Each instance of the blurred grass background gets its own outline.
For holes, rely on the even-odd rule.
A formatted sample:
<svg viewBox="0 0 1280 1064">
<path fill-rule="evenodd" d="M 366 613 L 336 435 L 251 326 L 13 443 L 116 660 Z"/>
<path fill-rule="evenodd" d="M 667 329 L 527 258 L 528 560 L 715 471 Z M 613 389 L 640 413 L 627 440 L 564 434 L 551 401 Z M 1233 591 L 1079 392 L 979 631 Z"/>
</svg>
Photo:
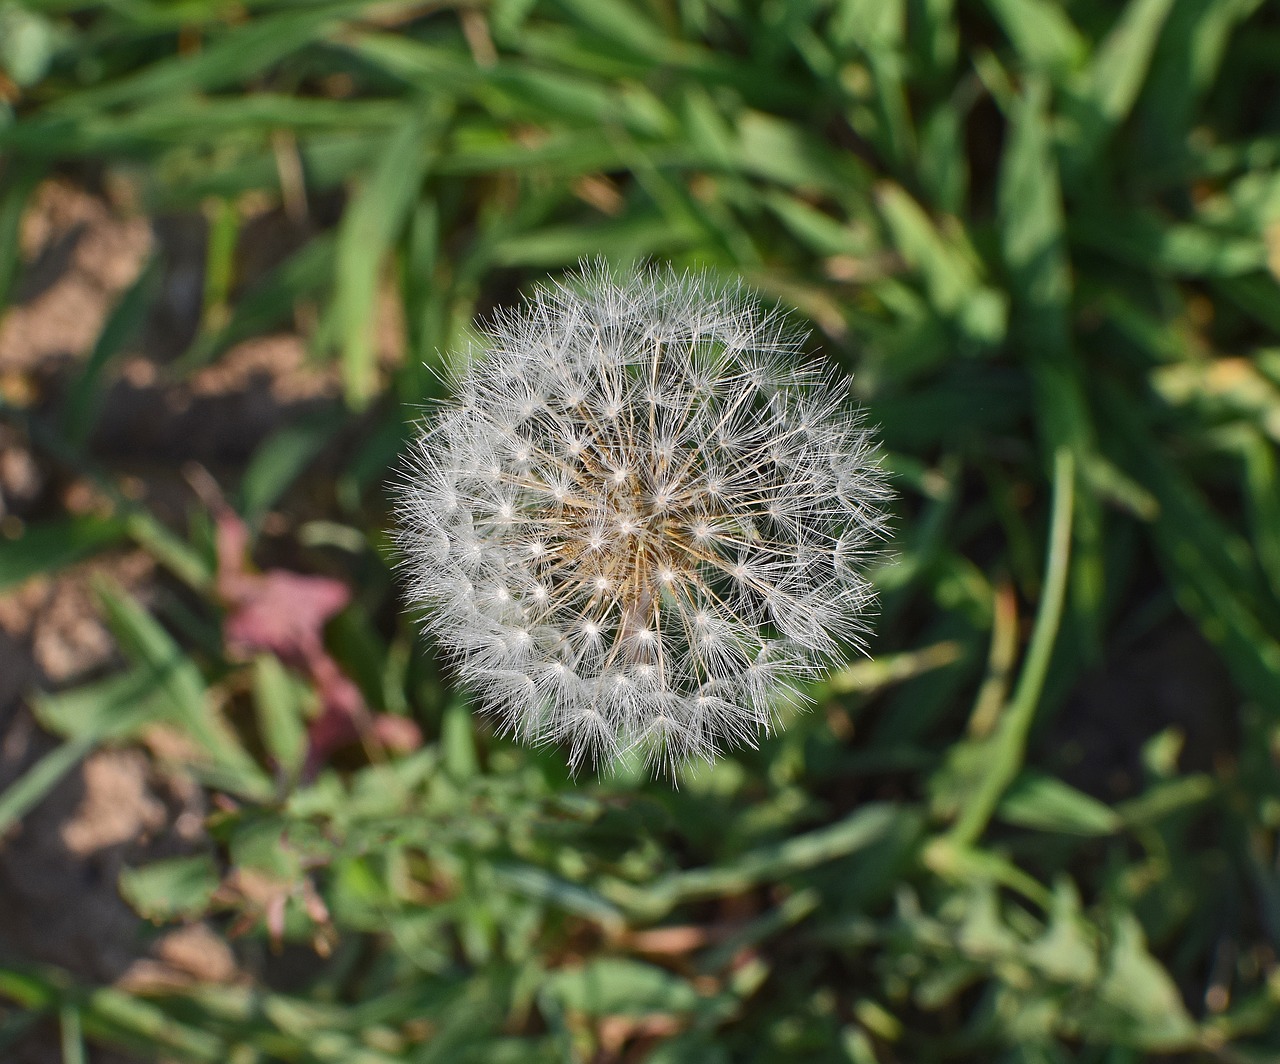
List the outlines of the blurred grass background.
<svg viewBox="0 0 1280 1064">
<path fill-rule="evenodd" d="M 43 808 L 102 751 L 141 751 L 150 770 L 200 783 L 199 826 L 177 850 L 126 862 L 117 887 L 139 914 L 139 951 L 169 928 L 202 926 L 235 960 L 223 978 L 111 979 L 12 945 L 0 956 L 0 1055 L 59 1061 L 306 1062 L 1003 1062 L 1274 1061 L 1280 1058 L 1280 490 L 1280 8 L 1256 0 L 481 0 L 471 3 L 0 0 L 0 399 L 4 446 L 37 487 L 5 488 L 0 590 L 81 580 L 111 640 L 101 660 L 60 683 L 43 664 L 23 690 L 49 740 L 5 771 L 0 863 L 20 861 Z M 670 787 L 633 777 L 568 779 L 557 751 L 531 752 L 492 737 L 400 611 L 388 547 L 387 481 L 407 434 L 470 323 L 584 257 L 693 265 L 746 281 L 813 327 L 812 345 L 847 370 L 884 439 L 900 491 L 895 557 L 875 574 L 884 602 L 872 657 L 834 676 L 783 734 Z M 229 506 L 244 520 L 257 566 L 340 580 L 351 600 L 325 627 L 324 655 L 358 688 L 355 732 L 325 740 L 318 680 L 286 652 L 227 647 Z M 107 311 L 54 321 L 40 301 L 72 267 L 88 221 L 57 222 L 67 197 L 104 225 L 142 225 L 131 255 L 108 253 Z M 201 395 L 247 350 L 262 355 L 221 404 Z M 125 555 L 151 566 L 130 589 L 107 562 Z M 288 392 L 264 337 L 291 353 Z"/>
</svg>

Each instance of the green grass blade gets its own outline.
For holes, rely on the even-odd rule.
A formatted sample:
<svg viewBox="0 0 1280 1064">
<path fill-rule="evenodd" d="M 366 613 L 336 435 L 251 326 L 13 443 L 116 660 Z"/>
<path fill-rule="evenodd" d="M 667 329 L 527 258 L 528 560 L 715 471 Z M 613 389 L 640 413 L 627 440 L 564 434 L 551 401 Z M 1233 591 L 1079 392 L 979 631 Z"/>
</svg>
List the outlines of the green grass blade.
<svg viewBox="0 0 1280 1064">
<path fill-rule="evenodd" d="M 812 868 L 821 864 L 851 855 L 885 837 L 904 820 L 914 816 L 914 810 L 882 803 L 865 805 L 844 819 L 801 835 L 755 849 L 719 866 L 673 873 L 649 885 L 624 901 L 615 897 L 625 908 L 644 913 L 645 919 L 657 919 L 678 905 L 723 894 L 738 893 L 755 885 Z"/>
<path fill-rule="evenodd" d="M 265 774 L 249 756 L 226 723 L 215 714 L 206 696 L 206 685 L 197 667 L 155 619 L 124 594 L 104 582 L 99 586 L 99 596 L 109 625 L 126 655 L 155 674 L 168 697 L 168 711 L 171 721 L 190 735 L 209 758 L 209 766 L 202 770 L 210 782 L 223 789 L 265 802 L 276 790 Z"/>
<path fill-rule="evenodd" d="M 1020 59 L 1031 70 L 1044 71 L 1057 80 L 1079 67 L 1088 55 L 1088 43 L 1076 28 L 1062 6 L 1050 0 L 984 0 L 986 5 L 1012 43 Z"/>
<path fill-rule="evenodd" d="M 218 37 L 195 55 L 176 55 L 155 62 L 124 78 L 65 97 L 50 108 L 49 114 L 66 119 L 79 119 L 115 108 L 181 96 L 193 92 L 214 90 L 258 75 L 307 44 L 323 37 L 346 17 L 357 15 L 361 4 L 326 4 L 316 8 L 252 20 Z"/>
<path fill-rule="evenodd" d="M 1188 150 L 1188 138 L 1196 118 L 1197 109 L 1205 94 L 1220 76 L 1222 64 L 1227 57 L 1232 31 L 1259 7 L 1265 0 L 1218 0 L 1210 4 L 1181 2 L 1175 4 L 1161 35 L 1135 117 L 1140 119 L 1140 140 L 1144 162 L 1155 169 L 1181 161 Z"/>
<path fill-rule="evenodd" d="M 656 24 L 640 12 L 637 5 L 621 0 L 558 0 L 574 21 L 613 44 L 618 45 L 642 58 L 666 61 L 679 42 L 670 41 Z"/>
<path fill-rule="evenodd" d="M 333 436 L 341 423 L 327 411 L 323 416 L 311 418 L 293 425 L 287 425 L 272 434 L 256 451 L 241 480 L 238 511 L 252 530 L 259 528 L 262 520 Z"/>
<path fill-rule="evenodd" d="M 97 735 L 85 735 L 60 745 L 47 753 L 28 769 L 0 795 L 0 836 L 4 835 L 8 830 L 40 802 L 53 787 L 93 749 L 97 741 Z"/>
<path fill-rule="evenodd" d="M 17 540 L 0 543 L 0 592 L 14 587 L 36 575 L 61 569 L 86 556 L 123 540 L 127 530 L 124 522 L 116 518 L 87 516 L 55 518 L 28 526 Z"/>
<path fill-rule="evenodd" d="M 28 164 L 14 166 L 0 181 L 0 312 L 5 306 L 13 283 L 17 277 L 21 264 L 21 250 L 19 244 L 21 222 L 31 194 L 38 182 L 41 171 L 35 165 Z M 0 121 L 0 135 L 4 124 Z"/>
<path fill-rule="evenodd" d="M 339 320 L 344 381 L 348 401 L 359 408 L 372 398 L 376 380 L 374 340 L 377 292 L 388 252 L 409 216 L 421 186 L 436 156 L 438 142 L 448 117 L 448 105 L 440 101 L 416 111 L 387 139 L 371 174 L 344 215 L 337 240 L 335 270 L 335 304 Z"/>
<path fill-rule="evenodd" d="M 84 1042 L 79 1008 L 71 1004 L 64 1004 L 59 1013 L 59 1027 L 62 1064 L 86 1064 L 87 1060 Z"/>
<path fill-rule="evenodd" d="M 1280 604 L 1267 593 L 1267 580 L 1250 560 L 1238 558 L 1239 552 L 1228 548 L 1239 539 L 1225 528 L 1190 482 L 1161 455 L 1125 400 L 1109 388 L 1106 395 L 1111 421 L 1116 427 L 1117 442 L 1126 449 L 1125 459 L 1135 475 L 1152 493 L 1160 503 L 1160 515 L 1150 528 L 1161 559 L 1182 608 L 1197 621 L 1206 637 L 1220 648 L 1236 683 L 1262 705 L 1272 706 L 1280 686 L 1280 640 L 1273 634 L 1280 630 Z"/>
<path fill-rule="evenodd" d="M 93 428 L 97 412 L 95 407 L 103 398 L 103 377 L 113 362 L 120 356 L 141 327 L 154 295 L 159 275 L 159 260 L 152 257 L 113 308 L 89 356 L 68 392 L 61 418 L 62 436 L 74 447 L 83 448 Z"/>
<path fill-rule="evenodd" d="M 1082 88 L 1073 108 L 1079 124 L 1077 136 L 1068 142 L 1068 157 L 1072 170 L 1077 170 L 1093 158 L 1116 129 L 1130 113 L 1146 78 L 1158 40 L 1175 0 L 1130 0 L 1111 31 L 1097 49 L 1083 78 Z"/>
<path fill-rule="evenodd" d="M 265 333 L 288 322 L 299 303 L 309 298 L 317 298 L 331 279 L 335 240 L 330 233 L 321 233 L 311 239 L 237 299 L 225 322 L 218 328 L 201 333 L 173 367 L 179 373 L 191 372 L 242 340 Z"/>
</svg>

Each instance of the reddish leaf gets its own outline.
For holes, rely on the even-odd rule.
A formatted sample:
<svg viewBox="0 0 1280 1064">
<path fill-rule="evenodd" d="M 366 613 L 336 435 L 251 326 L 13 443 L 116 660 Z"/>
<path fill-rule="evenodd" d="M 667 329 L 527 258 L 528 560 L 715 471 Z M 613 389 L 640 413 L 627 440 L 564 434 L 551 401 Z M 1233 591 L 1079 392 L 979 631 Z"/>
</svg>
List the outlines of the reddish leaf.
<svg viewBox="0 0 1280 1064">
<path fill-rule="evenodd" d="M 228 647 L 234 652 L 246 656 L 262 651 L 273 653 L 289 664 L 305 666 L 323 654 L 323 629 L 328 620 L 343 609 L 351 599 L 346 585 L 329 578 L 298 574 L 282 570 L 271 570 L 244 584 L 244 593 L 228 614 L 223 629 Z"/>
<path fill-rule="evenodd" d="M 244 657 L 267 651 L 306 674 L 319 694 L 321 711 L 308 727 L 309 748 L 303 775 L 310 776 L 336 751 L 363 738 L 391 751 L 404 752 L 421 744 L 421 734 L 411 720 L 387 715 L 372 716 L 360 691 L 324 648 L 323 626 L 351 601 L 347 586 L 334 579 L 274 569 L 258 573 L 249 568 L 249 532 L 240 518 L 224 505 L 216 517 L 217 591 L 228 610 L 224 623 L 224 641 L 231 652 Z"/>
<path fill-rule="evenodd" d="M 276 569 L 257 574 L 248 569 L 248 533 L 242 521 L 228 509 L 217 518 L 218 592 L 229 610 L 224 626 L 224 639 L 232 652 L 246 656 L 265 650 L 298 667 L 309 667 L 323 654 L 323 629 L 326 622 L 348 604 L 351 594 L 342 582 L 327 577 L 307 575 Z"/>
</svg>

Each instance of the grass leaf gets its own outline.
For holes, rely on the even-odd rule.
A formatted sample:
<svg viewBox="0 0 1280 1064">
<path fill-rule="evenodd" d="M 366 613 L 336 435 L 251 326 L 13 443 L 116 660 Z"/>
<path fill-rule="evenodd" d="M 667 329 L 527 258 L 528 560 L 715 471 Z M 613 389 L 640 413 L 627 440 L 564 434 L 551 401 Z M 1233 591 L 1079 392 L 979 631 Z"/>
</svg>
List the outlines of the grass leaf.
<svg viewBox="0 0 1280 1064">
<path fill-rule="evenodd" d="M 437 142 L 448 111 L 438 103 L 415 110 L 386 140 L 373 169 L 344 216 L 337 240 L 335 268 L 335 303 L 339 320 L 345 388 L 348 401 L 358 408 L 371 400 L 375 381 L 375 331 L 377 323 L 377 295 L 389 251 L 407 218 L 435 156 Z"/>
</svg>

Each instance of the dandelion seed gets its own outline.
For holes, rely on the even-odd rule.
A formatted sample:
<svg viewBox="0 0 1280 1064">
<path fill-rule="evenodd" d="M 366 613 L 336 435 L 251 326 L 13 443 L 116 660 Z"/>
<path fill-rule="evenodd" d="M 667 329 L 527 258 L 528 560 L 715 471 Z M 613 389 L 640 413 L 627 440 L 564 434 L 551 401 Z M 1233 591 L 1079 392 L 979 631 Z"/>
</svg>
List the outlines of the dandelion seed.
<svg viewBox="0 0 1280 1064">
<path fill-rule="evenodd" d="M 637 749 L 665 772 L 776 730 L 802 687 L 863 641 L 875 599 L 864 568 L 884 534 L 888 489 L 873 435 L 846 402 L 847 380 L 802 359 L 784 320 L 744 294 L 702 278 L 658 272 L 618 279 L 599 268 L 585 270 L 573 284 L 540 290 L 525 308 L 499 318 L 454 389 L 458 399 L 437 411 L 413 446 L 399 490 L 399 541 L 409 596 L 424 613 L 426 627 L 503 729 L 528 742 L 566 742 L 572 764 L 606 763 Z"/>
</svg>

